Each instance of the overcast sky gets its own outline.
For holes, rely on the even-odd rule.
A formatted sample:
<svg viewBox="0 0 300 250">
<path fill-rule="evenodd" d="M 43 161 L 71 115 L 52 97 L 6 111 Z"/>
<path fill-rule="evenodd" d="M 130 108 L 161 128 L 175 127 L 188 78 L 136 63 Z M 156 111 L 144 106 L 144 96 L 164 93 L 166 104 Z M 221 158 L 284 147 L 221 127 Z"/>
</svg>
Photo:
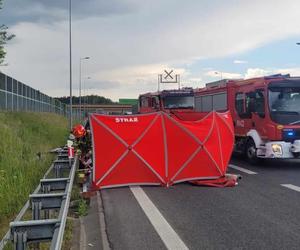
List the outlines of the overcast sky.
<svg viewBox="0 0 300 250">
<path fill-rule="evenodd" d="M 165 69 L 173 69 L 181 76 L 182 86 L 202 87 L 207 82 L 222 78 L 240 78 L 271 74 L 280 72 L 300 75 L 300 48 L 295 42 L 300 41 L 299 0 L 187 0 L 183 1 L 161 0 L 144 1 L 138 0 L 73 0 L 73 78 L 74 94 L 78 96 L 79 70 L 79 58 L 89 56 L 90 60 L 83 61 L 82 75 L 84 88 L 83 94 L 98 94 L 117 100 L 121 98 L 136 98 L 138 94 L 157 90 L 157 76 Z M 69 95 L 68 34 L 68 0 L 4 0 L 4 6 L 0 13 L 0 22 L 9 26 L 9 31 L 17 37 L 5 47 L 8 53 L 6 61 L 10 66 L 0 68 L 3 72 L 51 96 Z M 167 86 L 176 88 L 176 85 Z"/>
</svg>

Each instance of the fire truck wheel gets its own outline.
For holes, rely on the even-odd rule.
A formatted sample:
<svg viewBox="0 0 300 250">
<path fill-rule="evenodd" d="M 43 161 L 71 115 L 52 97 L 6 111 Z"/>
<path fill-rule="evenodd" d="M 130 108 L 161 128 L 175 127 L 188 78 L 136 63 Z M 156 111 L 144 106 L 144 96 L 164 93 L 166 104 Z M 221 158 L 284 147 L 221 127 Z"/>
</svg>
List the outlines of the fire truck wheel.
<svg viewBox="0 0 300 250">
<path fill-rule="evenodd" d="M 256 147 L 254 142 L 253 139 L 250 138 L 247 143 L 246 146 L 245 152 L 247 159 L 251 164 L 255 164 L 259 162 L 259 159 L 256 154 Z"/>
<path fill-rule="evenodd" d="M 300 153 L 298 152 L 294 153 L 293 152 L 293 156 L 296 158 L 299 158 L 300 157 Z"/>
</svg>

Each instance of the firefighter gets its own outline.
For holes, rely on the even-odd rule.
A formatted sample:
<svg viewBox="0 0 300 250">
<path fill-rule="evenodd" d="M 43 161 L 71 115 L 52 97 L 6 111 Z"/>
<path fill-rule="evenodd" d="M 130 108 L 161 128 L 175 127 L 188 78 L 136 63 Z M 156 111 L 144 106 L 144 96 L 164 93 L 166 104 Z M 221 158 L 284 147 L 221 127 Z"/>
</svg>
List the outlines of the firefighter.
<svg viewBox="0 0 300 250">
<path fill-rule="evenodd" d="M 80 157 L 80 161 L 82 164 L 82 168 L 85 169 L 91 169 L 92 167 L 92 153 L 90 149 L 88 152 L 89 153 L 87 153 L 84 155 Z"/>
</svg>

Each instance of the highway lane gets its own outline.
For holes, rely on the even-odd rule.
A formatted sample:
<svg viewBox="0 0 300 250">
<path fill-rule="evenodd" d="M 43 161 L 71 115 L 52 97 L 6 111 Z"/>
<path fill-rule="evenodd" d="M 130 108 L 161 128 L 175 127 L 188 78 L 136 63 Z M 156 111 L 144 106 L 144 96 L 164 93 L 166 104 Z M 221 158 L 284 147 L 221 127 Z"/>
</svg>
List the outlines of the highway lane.
<svg viewBox="0 0 300 250">
<path fill-rule="evenodd" d="M 294 184 L 300 186 L 300 160 L 274 160 L 262 161 L 261 163 L 254 165 L 249 164 L 239 157 L 234 157 L 231 162 L 231 163 L 259 173 L 260 176 L 267 178 L 268 182 L 276 182 L 274 183 L 280 182 L 285 183 L 285 182 L 289 183 L 290 182 Z M 245 174 L 242 175 L 245 176 Z"/>
<path fill-rule="evenodd" d="M 292 184 L 300 187 L 300 164 L 296 162 L 285 161 L 281 162 L 265 162 L 260 165 L 252 166 L 238 158 L 233 158 L 232 164 L 256 172 L 256 176 L 248 174 L 230 168 L 229 172 L 242 174 L 243 178 L 238 186 L 233 188 L 222 188 L 200 187 L 187 184 L 181 184 L 173 186 L 168 189 L 159 187 L 141 187 L 146 194 L 186 246 L 191 249 L 299 249 L 300 243 L 300 193 L 280 185 L 283 184 Z M 107 227 L 108 238 L 113 249 L 166 249 L 161 237 L 149 220 L 129 188 L 101 190 Z"/>
<path fill-rule="evenodd" d="M 103 190 L 101 192 L 107 230 L 106 230 L 109 242 L 112 249 L 165 249 L 164 245 L 151 224 L 140 207 L 129 188 L 125 187 L 123 188 L 119 188 Z"/>
</svg>

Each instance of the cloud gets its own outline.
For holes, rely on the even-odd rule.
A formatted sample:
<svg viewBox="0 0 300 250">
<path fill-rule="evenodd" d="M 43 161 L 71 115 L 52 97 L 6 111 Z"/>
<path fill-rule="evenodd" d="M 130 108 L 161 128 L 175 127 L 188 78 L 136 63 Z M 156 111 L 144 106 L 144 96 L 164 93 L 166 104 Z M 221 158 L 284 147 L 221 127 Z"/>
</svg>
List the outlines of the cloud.
<svg viewBox="0 0 300 250">
<path fill-rule="evenodd" d="M 272 68 L 274 69 L 267 68 L 269 69 L 259 68 L 248 68 L 244 74 L 237 73 L 223 72 L 216 71 L 212 70 L 205 73 L 205 77 L 206 76 L 213 78 L 217 78 L 220 79 L 222 72 L 222 78 L 225 79 L 247 79 L 272 75 L 277 74 L 282 74 L 284 75 L 289 74 L 294 77 L 296 76 L 300 76 L 300 68 L 294 67 L 296 68 L 284 68 L 280 69 Z"/>
<path fill-rule="evenodd" d="M 277 69 L 276 71 L 277 73 L 286 74 L 290 74 L 292 76 L 300 76 L 300 68 L 286 68 L 284 69 Z"/>
<path fill-rule="evenodd" d="M 79 58 L 83 56 L 90 56 L 91 60 L 85 63 L 84 74 L 101 83 L 119 83 L 110 85 L 97 86 L 97 91 L 116 99 L 123 96 L 134 97 L 143 92 L 157 89 L 157 75 L 167 68 L 180 70 L 183 84 L 193 78 L 203 78 L 208 75 L 196 74 L 196 69 L 190 70 L 195 63 L 202 59 L 218 58 L 236 55 L 240 53 L 254 49 L 270 42 L 300 34 L 297 24 L 300 6 L 300 2 L 292 0 L 240 1 L 238 5 L 235 0 L 221 1 L 175 1 L 169 0 L 162 1 L 156 0 L 149 2 L 135 0 L 111 1 L 85 0 L 87 1 L 74 1 L 73 38 L 73 84 L 74 88 L 78 87 L 78 72 Z M 25 83 L 52 95 L 68 95 L 68 40 L 67 1 L 7 0 L 8 12 L 4 12 L 7 18 L 12 15 L 10 30 L 17 35 L 16 40 L 7 46 L 7 61 L 10 65 L 2 70 Z M 223 78 L 241 78 L 239 73 L 223 72 Z M 256 75 L 258 71 L 250 68 L 247 76 Z"/>
<path fill-rule="evenodd" d="M 98 89 L 105 90 L 109 90 L 119 88 L 121 87 L 121 83 L 117 81 L 113 81 L 109 80 L 105 81 L 93 80 L 87 80 L 83 83 L 83 87 L 86 89 L 92 89 L 96 90 Z"/>
<path fill-rule="evenodd" d="M 263 69 L 259 68 L 248 68 L 246 73 L 245 74 L 245 79 L 253 78 L 258 77 L 260 77 L 272 74 L 273 72 L 270 70 Z"/>
<path fill-rule="evenodd" d="M 284 75 L 289 74 L 292 76 L 300 76 L 300 68 L 286 68 L 278 69 L 274 68 L 272 69 L 254 68 L 248 68 L 245 74 L 245 79 L 253 78 L 258 77 L 266 76 L 276 74 L 282 74 Z"/>
<path fill-rule="evenodd" d="M 47 23 L 49 24 L 68 19 L 69 11 L 69 1 L 67 0 L 27 0 L 6 0 L 4 3 L 4 9 L 2 15 L 2 21 L 8 24 L 14 24 L 20 22 L 34 22 Z M 104 17 L 115 15 L 124 15 L 134 11 L 137 6 L 135 3 L 129 0 L 120 1 L 114 0 L 107 1 L 105 0 L 94 0 L 76 1 L 72 0 L 72 16 L 73 20 L 84 19 L 95 16 Z"/>
<path fill-rule="evenodd" d="M 241 79 L 243 78 L 248 79 L 253 78 L 266 76 L 276 74 L 289 74 L 292 76 L 300 76 L 300 68 L 292 68 L 276 69 L 272 69 L 254 68 L 248 68 L 244 74 L 235 73 L 223 72 L 222 73 L 222 78 L 229 79 L 233 79 L 237 78 Z M 215 78 L 220 78 L 221 74 L 221 72 L 215 71 L 209 71 L 204 75 Z"/>
<path fill-rule="evenodd" d="M 233 63 L 236 64 L 244 64 L 249 63 L 247 61 L 243 60 L 234 60 Z"/>
<path fill-rule="evenodd" d="M 156 91 L 158 88 L 158 74 L 163 73 L 163 69 L 169 70 L 169 65 L 163 64 L 148 64 L 150 65 L 145 65 L 124 67 L 116 69 L 99 71 L 95 74 L 91 76 L 93 79 L 97 79 L 103 83 L 105 82 L 110 88 L 106 87 L 98 86 L 96 91 L 98 94 L 103 93 L 109 96 L 115 100 L 121 97 L 136 98 L 139 94 L 149 92 Z M 190 79 L 190 73 L 186 69 L 173 67 L 174 73 L 180 75 L 181 82 L 185 85 Z M 178 84 L 172 84 L 160 84 L 160 88 L 167 89 L 173 89 L 178 87 Z M 118 86 L 112 85 L 111 87 L 110 83 L 118 84 Z"/>
<path fill-rule="evenodd" d="M 211 70 L 213 71 L 209 71 L 205 73 L 205 75 L 213 78 L 218 78 L 222 77 L 222 79 L 234 79 L 241 78 L 242 76 L 242 75 L 238 73 L 224 72 L 217 71 Z"/>
<path fill-rule="evenodd" d="M 192 77 L 188 79 L 188 81 L 195 82 L 201 82 L 202 80 L 202 78 L 200 77 Z"/>
</svg>

